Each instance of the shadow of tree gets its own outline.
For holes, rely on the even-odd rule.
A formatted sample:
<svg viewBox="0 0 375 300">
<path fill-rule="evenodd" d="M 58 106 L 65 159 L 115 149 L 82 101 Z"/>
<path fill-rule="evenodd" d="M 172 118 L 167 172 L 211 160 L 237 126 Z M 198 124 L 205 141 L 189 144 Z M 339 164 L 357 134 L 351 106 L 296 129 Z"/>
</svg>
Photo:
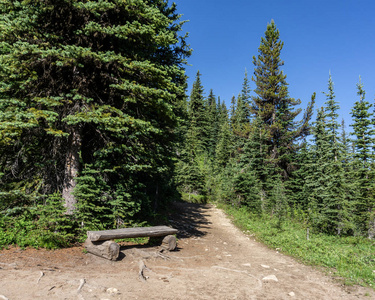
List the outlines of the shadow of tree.
<svg viewBox="0 0 375 300">
<path fill-rule="evenodd" d="M 206 233 L 205 228 L 209 228 L 211 222 L 208 221 L 206 212 L 210 206 L 209 204 L 200 204 L 184 202 L 173 202 L 172 212 L 169 216 L 169 221 L 172 227 L 178 230 L 177 238 L 201 237 L 207 234 Z"/>
<path fill-rule="evenodd" d="M 178 230 L 177 237 L 179 239 L 194 237 L 202 237 L 207 234 L 204 228 L 209 228 L 211 223 L 207 220 L 208 213 L 205 212 L 210 208 L 210 204 L 200 204 L 184 202 L 172 202 L 171 212 L 168 216 L 169 224 L 174 228 Z M 139 244 L 121 245 L 120 251 L 126 252 L 132 249 L 137 249 L 142 250 L 152 249 L 161 244 L 163 237 L 159 238 L 155 237 L 156 238 L 150 238 L 148 243 L 144 244 Z M 125 256 L 122 252 L 118 260 L 122 260 Z M 179 247 L 174 251 L 179 251 Z M 164 223 L 159 225 L 165 225 Z"/>
</svg>

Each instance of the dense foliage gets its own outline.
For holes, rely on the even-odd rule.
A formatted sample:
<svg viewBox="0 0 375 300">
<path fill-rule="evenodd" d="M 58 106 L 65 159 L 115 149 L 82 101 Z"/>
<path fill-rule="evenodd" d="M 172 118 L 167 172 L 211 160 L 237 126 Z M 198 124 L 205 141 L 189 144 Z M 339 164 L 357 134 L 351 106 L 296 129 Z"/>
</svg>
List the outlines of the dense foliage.
<svg viewBox="0 0 375 300">
<path fill-rule="evenodd" d="M 110 228 L 128 225 L 138 221 L 144 221 L 158 206 L 167 204 L 173 193 L 172 171 L 176 143 L 178 139 L 176 128 L 183 112 L 186 84 L 184 69 L 185 60 L 191 52 L 180 34 L 182 23 L 174 5 L 170 5 L 164 0 L 114 0 L 92 1 L 62 0 L 13 1 L 7 0 L 0 3 L 0 191 L 1 222 L 9 233 L 17 225 L 13 223 L 23 219 L 36 223 L 42 222 L 42 212 L 37 209 L 40 205 L 48 206 L 52 199 L 61 198 L 67 214 L 60 210 L 60 215 L 83 228 Z M 43 230 L 50 232 L 61 232 L 47 224 Z"/>
<path fill-rule="evenodd" d="M 325 105 L 317 110 L 316 120 L 312 121 L 315 99 L 315 92 L 302 114 L 301 101 L 290 97 L 281 55 L 283 46 L 278 29 L 273 21 L 268 25 L 257 54 L 253 59 L 253 92 L 247 70 L 239 95 L 232 98 L 230 108 L 210 90 L 206 98 L 199 70 L 188 100 L 186 94 L 185 59 L 191 54 L 185 36 L 180 35 L 182 23 L 174 5 L 169 6 L 167 0 L 113 0 L 91 1 L 66 0 L 5 1 L 0 4 L 0 245 L 12 244 L 50 247 L 63 246 L 83 235 L 87 229 L 119 228 L 145 222 L 161 208 L 165 208 L 171 199 L 181 197 L 186 200 L 200 202 L 218 200 L 262 218 L 275 220 L 280 230 L 288 219 L 293 219 L 316 232 L 341 235 L 375 236 L 374 152 L 374 116 L 371 104 L 365 100 L 365 91 L 361 81 L 357 84 L 359 99 L 352 108 L 352 141 L 348 138 L 343 124 L 338 121 L 339 104 L 335 99 L 333 79 L 329 74 Z"/>
<path fill-rule="evenodd" d="M 301 222 L 313 232 L 318 232 L 337 235 L 358 235 L 373 238 L 375 234 L 374 171 L 374 118 L 371 104 L 365 100 L 365 91 L 361 81 L 357 84 L 359 100 L 355 102 L 352 112 L 353 119 L 351 123 L 353 139 L 349 139 L 345 131 L 345 127 L 338 119 L 339 103 L 335 100 L 334 84 L 330 74 L 328 81 L 328 90 L 324 93 L 326 100 L 324 106 L 318 109 L 316 119 L 312 121 L 316 94 L 314 93 L 303 114 L 299 106 L 301 102 L 290 97 L 286 77 L 281 68 L 284 63 L 280 57 L 283 44 L 279 38 L 279 32 L 272 20 L 261 40 L 258 55 L 253 57 L 254 70 L 252 78 L 255 87 L 251 93 L 247 72 L 246 70 L 241 94 L 231 99 L 230 111 L 215 100 L 212 90 L 206 99 L 199 72 L 197 76 L 188 105 L 188 117 L 190 127 L 186 135 L 186 144 L 181 153 L 196 145 L 196 151 L 190 151 L 190 159 L 180 159 L 179 164 L 183 165 L 178 174 L 179 178 L 186 178 L 179 181 L 179 187 L 185 199 L 200 201 L 209 198 L 218 200 L 235 207 L 247 209 L 254 216 L 263 217 L 272 216 L 278 220 L 277 225 L 280 229 L 287 220 L 292 218 Z M 212 138 L 217 140 L 216 148 L 210 148 L 208 143 Z M 216 102 L 216 113 L 211 107 Z"/>
</svg>

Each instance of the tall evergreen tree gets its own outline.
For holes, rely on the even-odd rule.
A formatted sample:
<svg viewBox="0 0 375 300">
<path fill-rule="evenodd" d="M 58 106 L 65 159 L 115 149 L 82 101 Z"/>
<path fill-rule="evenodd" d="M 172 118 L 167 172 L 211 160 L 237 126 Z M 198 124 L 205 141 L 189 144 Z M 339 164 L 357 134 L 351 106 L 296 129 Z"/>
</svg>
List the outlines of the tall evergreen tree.
<svg viewBox="0 0 375 300">
<path fill-rule="evenodd" d="M 240 94 L 238 95 L 237 100 L 233 114 L 234 114 L 232 127 L 234 132 L 238 137 L 243 139 L 247 139 L 250 131 L 250 89 L 247 71 L 246 70 L 245 74 L 242 90 Z"/>
<path fill-rule="evenodd" d="M 211 129 L 209 125 L 210 108 L 204 96 L 204 88 L 201 82 L 201 75 L 198 70 L 192 89 L 188 105 L 188 120 L 187 131 L 181 157 L 177 164 L 176 175 L 176 180 L 181 192 L 189 194 L 190 199 L 191 194 L 198 195 L 206 194 L 206 181 L 205 174 L 207 173 L 205 168 L 206 166 L 204 163 L 207 158 L 207 152 L 210 146 L 210 139 Z M 213 91 L 210 100 L 210 103 L 214 101 Z"/>
<path fill-rule="evenodd" d="M 309 213 L 312 224 L 317 230 L 340 235 L 354 230 L 354 225 L 352 217 L 353 209 L 353 196 L 346 172 L 347 171 L 345 163 L 347 155 L 341 142 L 338 130 L 340 126 L 337 121 L 338 115 L 337 111 L 339 107 L 335 99 L 332 79 L 330 74 L 328 82 L 328 92 L 324 94 L 327 96 L 326 106 L 319 110 L 314 129 L 314 143 L 312 155 L 309 164 L 309 170 L 306 182 L 306 188 L 309 199 Z"/>
<path fill-rule="evenodd" d="M 338 121 L 338 112 L 339 106 L 335 99 L 334 87 L 334 83 L 333 83 L 331 74 L 329 74 L 328 87 L 328 92 L 322 92 L 326 95 L 327 99 L 325 103 L 325 126 L 326 126 L 328 142 L 330 146 L 330 153 L 332 154 L 332 158 L 337 161 L 341 145 L 340 146 L 339 136 L 338 138 L 340 125 Z"/>
<path fill-rule="evenodd" d="M 361 231 L 369 231 L 369 223 L 370 213 L 374 208 L 374 194 L 373 196 L 374 186 L 373 181 L 374 177 L 373 164 L 374 160 L 374 156 L 372 152 L 372 148 L 374 145 L 374 126 L 372 119 L 374 114 L 370 109 L 372 108 L 372 104 L 365 100 L 365 91 L 360 77 L 358 84 L 357 85 L 359 100 L 355 102 L 351 112 L 353 122 L 350 126 L 354 129 L 352 134 L 355 138 L 352 140 L 354 147 L 353 176 L 358 190 L 356 195 L 357 200 L 356 214 L 358 218 L 356 223 L 360 224 Z"/>
<path fill-rule="evenodd" d="M 285 64 L 280 57 L 283 44 L 279 39 L 279 33 L 273 20 L 268 25 L 265 33 L 265 37 L 262 37 L 258 56 L 253 58 L 253 62 L 255 66 L 253 80 L 257 86 L 255 90 L 256 96 L 252 97 L 253 101 L 252 111 L 256 118 L 260 118 L 267 134 L 268 156 L 272 163 L 282 174 L 284 178 L 288 177 L 291 170 L 291 160 L 298 147 L 298 140 L 305 136 L 309 129 L 309 115 L 305 115 L 305 118 L 298 123 L 295 119 L 302 109 L 293 110 L 301 101 L 289 97 L 286 76 L 280 68 Z"/>
<path fill-rule="evenodd" d="M 230 123 L 232 128 L 234 127 L 237 122 L 236 119 L 237 100 L 235 96 L 233 95 L 231 99 L 230 112 Z"/>
<path fill-rule="evenodd" d="M 201 82 L 201 75 L 199 71 L 198 71 L 193 85 L 189 101 L 189 109 L 188 114 L 191 130 L 195 131 L 195 133 L 200 145 L 199 151 L 207 150 L 209 135 L 207 131 L 208 125 L 208 120 L 206 100 L 204 97 L 204 90 L 203 86 Z"/>
<path fill-rule="evenodd" d="M 212 88 L 207 99 L 207 106 L 206 110 L 207 118 L 207 123 L 208 143 L 207 148 L 209 156 L 212 158 L 214 157 L 218 138 L 218 135 L 220 130 L 219 117 L 220 109 L 218 106 L 215 95 L 214 94 Z"/>
<path fill-rule="evenodd" d="M 125 215 L 130 203 L 139 203 L 135 207 L 147 206 L 161 182 L 166 185 L 159 187 L 159 192 L 166 191 L 172 169 L 172 158 L 174 154 L 175 131 L 182 101 L 184 97 L 186 82 L 183 66 L 190 51 L 186 45 L 184 36 L 180 36 L 181 24 L 174 4 L 169 6 L 165 0 L 145 1 L 88 1 L 64 0 L 11 1 L 7 0 L 0 3 L 0 46 L 0 138 L 1 188 L 5 202 L 16 189 L 25 196 L 61 193 L 69 214 L 75 212 L 77 201 L 90 201 L 84 197 L 82 185 L 74 198 L 73 191 L 78 184 L 100 184 L 103 188 L 100 198 L 103 204 L 120 217 Z M 76 180 L 81 176 L 92 176 L 89 180 Z M 140 211 L 134 208 L 128 216 Z"/>
<path fill-rule="evenodd" d="M 364 169 L 368 169 L 373 157 L 371 150 L 374 144 L 374 140 L 373 138 L 374 132 L 374 128 L 372 123 L 372 119 L 374 114 L 369 110 L 374 106 L 365 100 L 365 91 L 360 77 L 357 87 L 358 91 L 357 94 L 360 98 L 359 101 L 356 101 L 354 106 L 351 111 L 351 115 L 353 119 L 353 124 L 349 125 L 354 129 L 352 135 L 356 136 L 353 141 L 355 146 L 355 156 L 361 163 Z"/>
</svg>

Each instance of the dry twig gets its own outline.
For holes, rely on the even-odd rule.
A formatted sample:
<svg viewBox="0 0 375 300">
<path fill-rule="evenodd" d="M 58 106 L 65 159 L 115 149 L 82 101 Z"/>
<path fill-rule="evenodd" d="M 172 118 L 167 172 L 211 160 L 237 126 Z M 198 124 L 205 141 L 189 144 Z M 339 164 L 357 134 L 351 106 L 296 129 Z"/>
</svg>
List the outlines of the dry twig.
<svg viewBox="0 0 375 300">
<path fill-rule="evenodd" d="M 40 276 L 37 281 L 37 285 L 39 283 L 41 279 L 44 275 L 44 274 L 41 270 L 40 275 Z"/>
<path fill-rule="evenodd" d="M 146 282 L 147 278 L 144 274 L 144 270 L 149 270 L 142 260 L 139 263 L 139 277 L 142 281 Z"/>
<path fill-rule="evenodd" d="M 81 292 L 80 291 L 85 283 L 86 282 L 85 279 L 81 279 L 80 281 L 80 285 L 78 289 L 77 288 L 77 292 Z"/>
</svg>

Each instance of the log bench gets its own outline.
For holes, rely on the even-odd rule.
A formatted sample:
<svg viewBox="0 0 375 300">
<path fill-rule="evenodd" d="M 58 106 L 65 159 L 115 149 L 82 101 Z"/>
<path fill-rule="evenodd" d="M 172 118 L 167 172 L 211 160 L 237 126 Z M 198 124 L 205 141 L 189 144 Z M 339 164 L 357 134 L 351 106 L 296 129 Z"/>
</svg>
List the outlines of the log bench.
<svg viewBox="0 0 375 300">
<path fill-rule="evenodd" d="M 98 256 L 112 260 L 117 260 L 120 250 L 120 246 L 113 239 L 117 239 L 143 237 L 163 237 L 162 246 L 164 249 L 172 251 L 176 248 L 176 237 L 174 236 L 179 230 L 166 226 L 155 226 L 153 227 L 144 227 L 126 228 L 110 230 L 96 231 L 87 231 L 87 239 L 84 245 L 87 251 L 88 252 Z"/>
</svg>

